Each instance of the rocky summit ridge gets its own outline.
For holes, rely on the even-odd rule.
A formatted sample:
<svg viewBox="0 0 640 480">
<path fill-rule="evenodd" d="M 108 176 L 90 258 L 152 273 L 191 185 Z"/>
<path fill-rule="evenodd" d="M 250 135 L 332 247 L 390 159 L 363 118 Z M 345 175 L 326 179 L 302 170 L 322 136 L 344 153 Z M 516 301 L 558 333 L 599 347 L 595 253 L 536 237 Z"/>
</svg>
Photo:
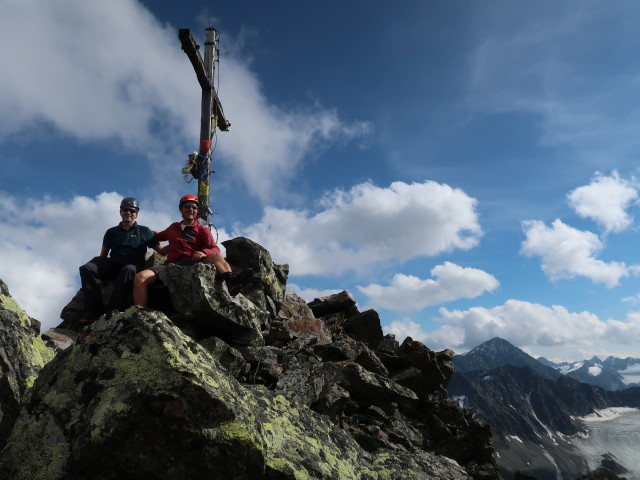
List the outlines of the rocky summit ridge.
<svg viewBox="0 0 640 480">
<path fill-rule="evenodd" d="M 392 335 L 384 336 L 375 310 L 360 312 L 348 291 L 307 303 L 286 288 L 288 266 L 274 264 L 268 251 L 247 238 L 238 238 L 225 242 L 228 260 L 237 272 L 250 266 L 257 274 L 255 280 L 236 297 L 231 297 L 212 266 L 171 267 L 162 278 L 164 285 L 152 291 L 150 308 L 135 307 L 103 318 L 88 327 L 78 324 L 78 294 L 63 311 L 60 327 L 38 335 L 39 325 L 20 310 L 3 283 L 0 299 L 2 388 L 0 428 L 0 479 L 209 479 L 493 479 L 498 477 L 489 427 L 475 420 L 471 412 L 446 399 L 446 386 L 453 372 L 452 351 L 435 352 L 408 337 L 400 345 Z"/>
</svg>

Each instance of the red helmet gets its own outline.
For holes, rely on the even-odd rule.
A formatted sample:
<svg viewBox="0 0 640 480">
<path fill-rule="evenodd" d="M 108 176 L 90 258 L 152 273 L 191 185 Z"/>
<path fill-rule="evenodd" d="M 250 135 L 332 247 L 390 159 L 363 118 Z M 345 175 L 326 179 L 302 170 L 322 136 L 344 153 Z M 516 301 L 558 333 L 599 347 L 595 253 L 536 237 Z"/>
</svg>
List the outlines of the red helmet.
<svg viewBox="0 0 640 480">
<path fill-rule="evenodd" d="M 180 200 L 179 204 L 179 208 L 181 209 L 184 203 L 189 202 L 195 203 L 199 208 L 199 203 L 198 199 L 195 195 L 189 194 L 183 196 Z"/>
</svg>

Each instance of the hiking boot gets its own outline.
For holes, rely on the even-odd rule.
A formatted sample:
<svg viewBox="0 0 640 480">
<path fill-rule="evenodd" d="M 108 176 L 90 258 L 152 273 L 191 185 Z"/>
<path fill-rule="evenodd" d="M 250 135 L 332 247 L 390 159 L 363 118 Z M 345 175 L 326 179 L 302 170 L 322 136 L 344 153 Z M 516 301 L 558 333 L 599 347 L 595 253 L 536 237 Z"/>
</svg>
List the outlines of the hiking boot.
<svg viewBox="0 0 640 480">
<path fill-rule="evenodd" d="M 250 268 L 248 268 L 236 275 L 231 274 L 225 277 L 225 281 L 227 285 L 228 291 L 231 296 L 234 297 L 238 294 L 243 287 L 250 283 L 254 276 L 254 271 Z"/>
</svg>

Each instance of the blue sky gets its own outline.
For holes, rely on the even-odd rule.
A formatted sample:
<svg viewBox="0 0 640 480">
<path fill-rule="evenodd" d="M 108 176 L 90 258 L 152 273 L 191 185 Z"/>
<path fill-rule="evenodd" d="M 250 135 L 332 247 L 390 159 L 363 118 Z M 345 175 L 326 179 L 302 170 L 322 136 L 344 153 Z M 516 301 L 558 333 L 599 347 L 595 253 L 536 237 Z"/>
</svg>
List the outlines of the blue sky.
<svg viewBox="0 0 640 480">
<path fill-rule="evenodd" d="M 375 307 L 387 332 L 418 339 L 434 350 L 449 348 L 461 353 L 497 335 L 532 353 L 558 360 L 578 360 L 596 355 L 640 356 L 636 340 L 640 331 L 640 255 L 638 251 L 638 185 L 640 61 L 635 46 L 640 10 L 636 2 L 561 1 L 513 2 L 508 1 L 358 2 L 204 2 L 59 0 L 0 0 L 0 275 L 20 304 L 46 328 L 59 324 L 59 312 L 79 287 L 77 267 L 99 252 L 103 232 L 119 220 L 117 209 L 122 196 L 137 196 L 141 202 L 140 222 L 158 230 L 178 219 L 177 199 L 197 187 L 182 182 L 180 169 L 198 145 L 200 93 L 195 74 L 177 39 L 178 28 L 190 28 L 200 43 L 209 20 L 220 32 L 219 94 L 232 129 L 217 135 L 211 198 L 220 240 L 243 234 L 266 247 L 277 262 L 290 264 L 289 287 L 307 299 L 347 288 L 362 310 Z"/>
</svg>

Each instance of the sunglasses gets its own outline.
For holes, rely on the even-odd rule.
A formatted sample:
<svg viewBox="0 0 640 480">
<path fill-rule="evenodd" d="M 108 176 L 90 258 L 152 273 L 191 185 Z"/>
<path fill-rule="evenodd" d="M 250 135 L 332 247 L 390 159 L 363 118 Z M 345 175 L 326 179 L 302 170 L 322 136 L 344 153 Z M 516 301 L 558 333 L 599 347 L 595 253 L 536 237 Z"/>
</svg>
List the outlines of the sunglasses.
<svg viewBox="0 0 640 480">
<path fill-rule="evenodd" d="M 199 208 L 195 205 L 183 205 L 182 209 L 192 209 L 196 210 Z"/>
<path fill-rule="evenodd" d="M 133 208 L 121 208 L 120 210 L 121 212 L 125 212 L 133 214 L 135 214 L 139 211 Z"/>
</svg>

